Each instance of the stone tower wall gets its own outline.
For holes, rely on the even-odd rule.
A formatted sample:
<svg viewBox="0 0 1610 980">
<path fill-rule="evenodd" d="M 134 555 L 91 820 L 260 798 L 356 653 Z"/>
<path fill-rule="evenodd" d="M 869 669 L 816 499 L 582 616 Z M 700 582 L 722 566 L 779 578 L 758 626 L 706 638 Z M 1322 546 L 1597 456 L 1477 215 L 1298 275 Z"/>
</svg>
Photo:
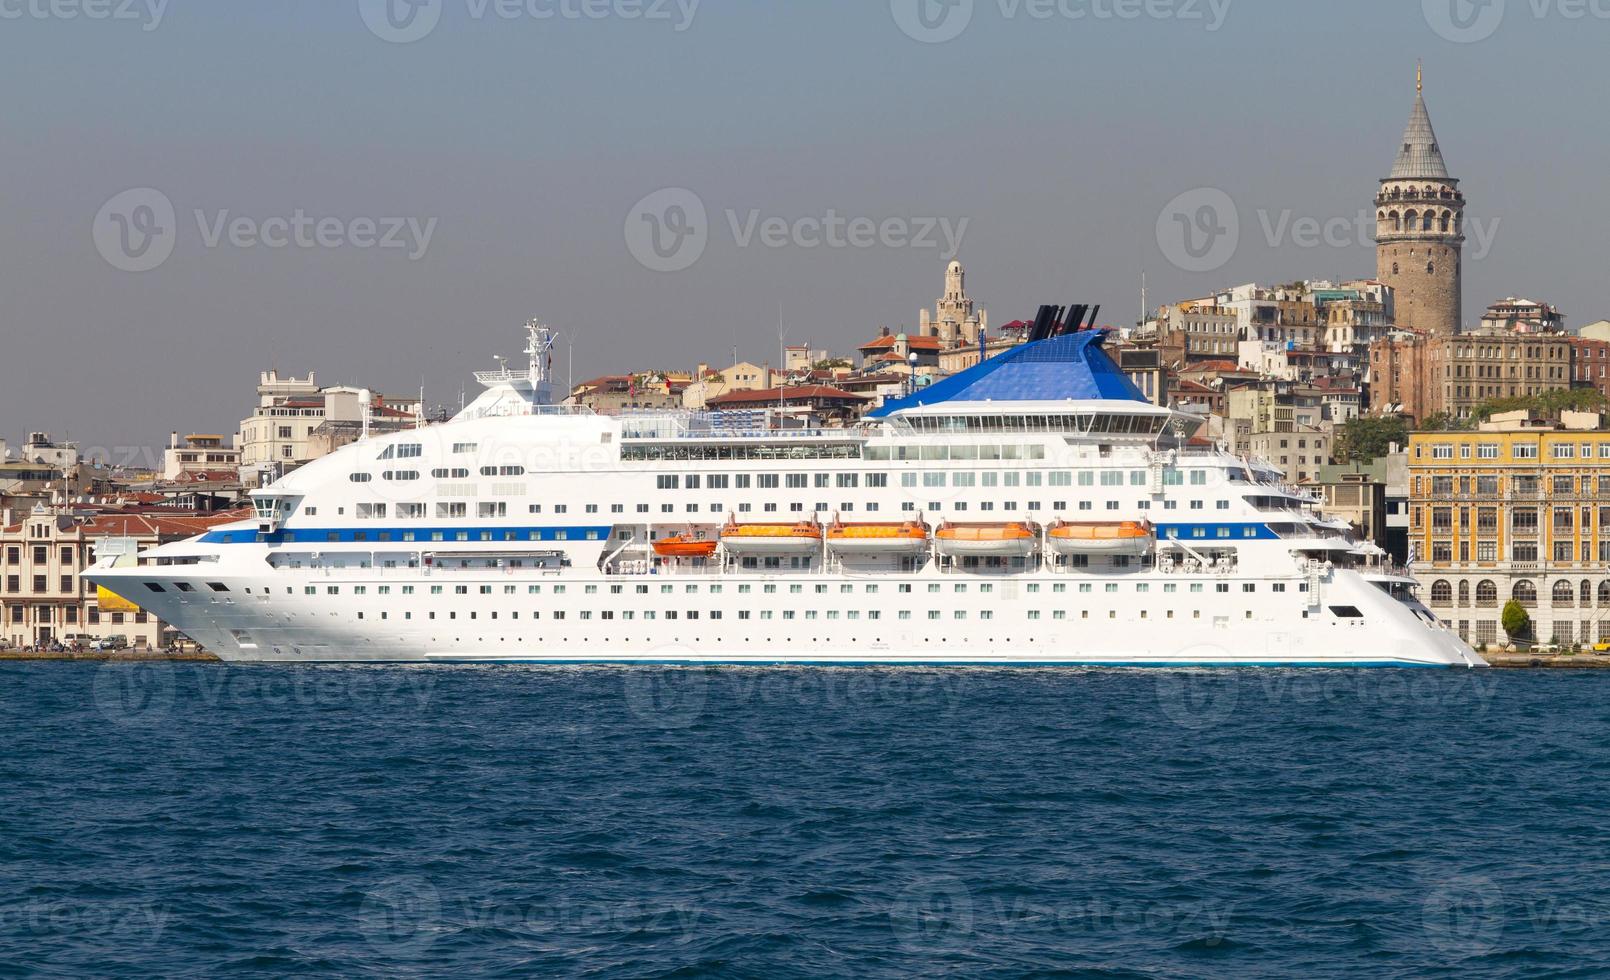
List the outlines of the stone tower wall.
<svg viewBox="0 0 1610 980">
<path fill-rule="evenodd" d="M 1464 200 L 1455 180 L 1384 180 L 1377 202 L 1377 279 L 1393 288 L 1397 325 L 1442 335 L 1458 333 L 1462 322 L 1462 260 Z"/>
</svg>

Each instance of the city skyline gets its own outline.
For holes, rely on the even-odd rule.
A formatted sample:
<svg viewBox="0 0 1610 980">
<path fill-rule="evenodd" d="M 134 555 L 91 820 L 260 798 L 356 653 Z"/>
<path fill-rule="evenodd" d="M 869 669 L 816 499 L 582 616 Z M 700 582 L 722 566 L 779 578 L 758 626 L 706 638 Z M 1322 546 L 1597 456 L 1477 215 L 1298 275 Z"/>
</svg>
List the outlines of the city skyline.
<svg viewBox="0 0 1610 980">
<path fill-rule="evenodd" d="M 978 4 L 960 36 L 939 44 L 908 36 L 897 6 L 833 4 L 771 15 L 692 4 L 692 21 L 502 20 L 486 7 L 445 5 L 428 35 L 392 44 L 363 19 L 366 5 L 296 5 L 276 13 L 167 8 L 156 25 L 21 18 L 1 37 L 14 89 L 75 51 L 91 66 L 18 107 L 20 140 L 2 152 L 17 187 L 4 231 L 8 374 L 0 391 L 0 423 L 13 441 L 33 428 L 99 445 L 159 445 L 170 429 L 216 429 L 241 418 L 255 374 L 267 368 L 408 393 L 451 405 L 470 372 L 515 349 L 518 324 L 536 314 L 575 340 L 575 379 L 609 371 L 720 360 L 735 344 L 746 361 L 776 360 L 778 306 L 791 341 L 844 352 L 885 326 L 912 331 L 952 250 L 969 268 L 969 291 L 1001 322 L 1030 315 L 1041 300 L 1102 302 L 1107 322 L 1136 320 L 1144 271 L 1153 305 L 1248 281 L 1370 277 L 1375 246 L 1353 220 L 1369 211 L 1414 97 L 1414 63 L 1424 58 L 1427 100 L 1451 168 L 1470 195 L 1464 322 L 1509 294 L 1558 304 L 1575 327 L 1610 314 L 1594 272 L 1607 233 L 1590 216 L 1600 194 L 1581 100 L 1566 84 L 1574 51 L 1589 53 L 1610 24 L 1517 3 L 1489 36 L 1456 35 L 1417 5 L 1365 3 L 1319 16 L 1270 3 L 1178 4 L 1171 17 L 1035 19 L 1014 4 Z M 1239 242 L 1227 259 L 1199 272 L 1170 261 L 1157 233 L 1171 200 L 1206 189 L 1223 193 L 1239 219 Z M 174 248 L 148 271 L 123 271 L 103 256 L 104 206 L 141 187 L 157 190 L 174 207 Z M 657 272 L 630 223 L 640 203 L 663 191 L 689 192 L 705 213 L 706 240 L 690 266 Z M 1559 52 L 1518 78 L 1489 70 L 1505 38 Z M 307 221 L 308 246 L 269 247 L 281 219 L 293 238 L 299 212 Z M 1323 28 L 1329 45 L 1292 44 L 1290 38 Z M 840 222 L 840 246 L 808 244 Z M 870 245 L 851 244 L 857 222 L 874 227 Z M 59 383 L 66 362 L 78 385 Z"/>
</svg>

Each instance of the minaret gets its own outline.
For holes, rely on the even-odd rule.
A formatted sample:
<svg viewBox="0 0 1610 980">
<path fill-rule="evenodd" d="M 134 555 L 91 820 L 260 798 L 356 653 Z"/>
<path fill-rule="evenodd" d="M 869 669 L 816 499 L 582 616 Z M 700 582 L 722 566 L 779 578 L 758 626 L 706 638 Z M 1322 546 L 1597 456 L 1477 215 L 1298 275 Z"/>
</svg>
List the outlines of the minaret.
<svg viewBox="0 0 1610 980">
<path fill-rule="evenodd" d="M 1462 259 L 1464 198 L 1457 181 L 1449 175 L 1423 99 L 1423 75 L 1417 67 L 1416 100 L 1390 175 L 1382 180 L 1377 199 L 1377 279 L 1393 288 L 1396 324 L 1443 336 L 1459 332 L 1462 313 Z"/>
</svg>

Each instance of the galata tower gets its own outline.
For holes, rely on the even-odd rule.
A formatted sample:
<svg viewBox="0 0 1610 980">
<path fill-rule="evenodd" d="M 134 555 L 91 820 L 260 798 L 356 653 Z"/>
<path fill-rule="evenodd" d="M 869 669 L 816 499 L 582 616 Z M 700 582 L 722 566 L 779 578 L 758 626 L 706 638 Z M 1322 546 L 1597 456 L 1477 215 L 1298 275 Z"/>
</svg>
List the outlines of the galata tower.
<svg viewBox="0 0 1610 980">
<path fill-rule="evenodd" d="M 1394 288 L 1396 325 L 1444 335 L 1459 333 L 1462 313 L 1462 261 L 1464 198 L 1456 179 L 1450 177 L 1423 100 L 1423 77 L 1417 72 L 1415 102 L 1390 175 L 1381 181 L 1377 200 L 1377 279 Z"/>
</svg>

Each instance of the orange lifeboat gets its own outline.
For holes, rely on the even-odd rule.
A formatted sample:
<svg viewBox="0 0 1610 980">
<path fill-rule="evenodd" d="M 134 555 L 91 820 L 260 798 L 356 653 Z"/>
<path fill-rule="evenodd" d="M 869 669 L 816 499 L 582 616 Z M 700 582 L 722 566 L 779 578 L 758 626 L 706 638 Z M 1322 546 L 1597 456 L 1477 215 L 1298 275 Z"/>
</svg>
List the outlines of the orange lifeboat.
<svg viewBox="0 0 1610 980">
<path fill-rule="evenodd" d="M 653 550 L 657 556 L 671 558 L 709 558 L 714 554 L 718 546 L 718 542 L 714 540 L 703 540 L 698 535 L 683 534 L 661 538 L 653 543 Z"/>
<path fill-rule="evenodd" d="M 1034 525 L 1024 522 L 1000 523 L 945 523 L 933 536 L 942 555 L 963 557 L 986 556 L 993 557 L 1025 557 L 1036 551 L 1038 534 Z"/>
<path fill-rule="evenodd" d="M 907 556 L 926 552 L 928 546 L 929 526 L 918 521 L 888 523 L 849 523 L 837 522 L 828 529 L 826 535 L 828 546 L 837 553 L 844 554 Z"/>
<path fill-rule="evenodd" d="M 802 522 L 791 524 L 742 524 L 730 522 L 720 531 L 720 541 L 733 555 L 797 555 L 813 553 L 820 548 L 823 536 L 822 526 L 813 522 Z"/>
<path fill-rule="evenodd" d="M 1063 554 L 1097 554 L 1139 556 L 1149 552 L 1155 540 L 1150 522 L 1123 521 L 1119 522 L 1058 522 L 1049 528 L 1047 535 L 1053 549 Z"/>
</svg>

